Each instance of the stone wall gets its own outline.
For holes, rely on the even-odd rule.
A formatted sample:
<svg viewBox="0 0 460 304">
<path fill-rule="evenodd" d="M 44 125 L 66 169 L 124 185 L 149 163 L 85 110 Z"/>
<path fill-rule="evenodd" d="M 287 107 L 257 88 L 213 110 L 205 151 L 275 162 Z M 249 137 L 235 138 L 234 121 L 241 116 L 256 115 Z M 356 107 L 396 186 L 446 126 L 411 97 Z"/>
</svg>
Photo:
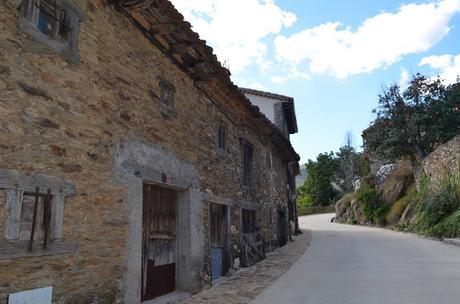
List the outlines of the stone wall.
<svg viewBox="0 0 460 304">
<path fill-rule="evenodd" d="M 440 146 L 423 160 L 421 168 L 422 168 L 421 172 L 423 172 L 427 174 L 431 181 L 429 186 L 435 187 L 439 186 L 440 182 L 448 175 L 458 174 L 460 166 L 460 135 L 459 135 L 448 142 Z"/>
<path fill-rule="evenodd" d="M 249 206 L 258 210 L 261 231 L 266 244 L 276 244 L 276 212 L 278 207 L 286 208 L 286 163 L 271 144 L 269 138 L 261 138 L 251 127 L 228 114 L 222 101 L 211 100 L 196 87 L 193 80 L 181 70 L 153 45 L 123 16 L 100 0 L 86 0 L 74 1 L 87 16 L 81 27 L 79 42 L 80 64 L 73 65 L 60 55 L 19 31 L 17 1 L 0 1 L 0 104 L 2 111 L 0 118 L 0 160 L 2 168 L 30 174 L 42 173 L 75 182 L 76 195 L 65 200 L 63 240 L 76 242 L 76 252 L 46 256 L 0 260 L 0 304 L 6 303 L 7 295 L 12 292 L 47 286 L 54 286 L 53 301 L 64 303 L 138 303 L 139 299 L 126 297 L 127 293 L 137 295 L 136 286 L 131 286 L 128 279 L 130 241 L 142 232 L 133 230 L 133 206 L 129 204 L 130 190 L 118 177 L 119 173 L 114 166 L 116 153 L 128 143 L 137 143 L 173 154 L 180 164 L 186 163 L 197 170 L 197 194 L 204 207 L 198 213 L 202 216 L 211 197 L 216 201 L 229 203 L 231 215 L 230 231 L 233 262 L 238 260 L 240 249 L 240 213 L 242 207 Z M 254 183 L 251 189 L 242 188 L 239 137 L 244 138 L 254 144 Z M 175 117 L 164 115 L 159 108 L 159 76 L 175 86 Z M 228 129 L 228 149 L 224 153 L 215 147 L 215 136 L 218 123 L 224 123 Z M 200 259 L 197 289 L 209 283 L 209 257 L 206 252 Z M 198 231 L 197 252 L 205 252 L 207 244 L 207 233 Z M 264 157 L 265 148 L 271 148 L 273 156 L 273 170 L 267 169 Z M 201 224 L 204 232 L 208 226 L 208 218 L 203 215 Z M 4 200 L 0 204 L 1 221 L 4 222 Z M 270 206 L 273 212 L 268 212 L 264 206 Z M 179 168 L 170 168 L 172 172 L 178 172 Z M 271 225 L 267 217 L 270 213 L 272 217 Z"/>
</svg>

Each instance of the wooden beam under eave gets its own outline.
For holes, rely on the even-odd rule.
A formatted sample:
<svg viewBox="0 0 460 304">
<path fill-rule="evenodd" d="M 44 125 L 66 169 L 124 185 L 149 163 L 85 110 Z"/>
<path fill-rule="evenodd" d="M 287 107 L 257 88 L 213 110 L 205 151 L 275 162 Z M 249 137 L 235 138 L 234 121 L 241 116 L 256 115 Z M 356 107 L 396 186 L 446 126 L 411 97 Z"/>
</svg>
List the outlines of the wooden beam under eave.
<svg viewBox="0 0 460 304">
<path fill-rule="evenodd" d="M 145 8 L 146 4 L 146 1 L 144 0 L 121 0 L 120 2 L 119 0 L 119 5 L 123 8 L 129 11 L 134 10 Z"/>
<path fill-rule="evenodd" d="M 172 54 L 178 54 L 182 55 L 187 53 L 192 50 L 193 50 L 193 44 L 183 43 L 172 44 L 169 50 Z"/>
<path fill-rule="evenodd" d="M 150 22 L 139 12 L 141 11 L 133 11 L 129 13 L 133 19 L 134 18 L 143 28 L 148 29 L 150 26 Z"/>
<path fill-rule="evenodd" d="M 153 35 L 163 35 L 172 33 L 178 30 L 177 25 L 178 24 L 171 23 L 167 23 L 165 24 L 152 24 L 149 29 L 149 32 Z"/>
<path fill-rule="evenodd" d="M 166 39 L 165 39 L 160 35 L 155 35 L 155 38 L 165 49 L 169 49 L 169 44 Z"/>
</svg>

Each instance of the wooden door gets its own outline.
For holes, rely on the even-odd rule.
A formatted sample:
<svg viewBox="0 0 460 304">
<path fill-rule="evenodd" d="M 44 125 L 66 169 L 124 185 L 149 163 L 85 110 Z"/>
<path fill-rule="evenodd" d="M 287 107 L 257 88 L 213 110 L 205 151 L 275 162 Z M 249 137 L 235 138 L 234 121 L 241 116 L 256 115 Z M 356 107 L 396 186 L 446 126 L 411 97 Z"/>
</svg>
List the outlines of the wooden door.
<svg viewBox="0 0 460 304">
<path fill-rule="evenodd" d="M 226 246 L 227 242 L 227 217 L 226 206 L 217 204 L 211 203 L 210 207 L 211 219 L 211 271 L 213 279 L 217 278 L 223 275 L 226 271 L 226 264 L 227 250 Z"/>
<path fill-rule="evenodd" d="M 143 194 L 143 220 L 142 224 L 143 230 L 142 274 L 142 301 L 149 300 L 162 295 L 166 294 L 175 290 L 176 274 L 176 230 L 177 208 L 177 194 L 175 191 L 150 185 L 144 185 Z"/>
</svg>

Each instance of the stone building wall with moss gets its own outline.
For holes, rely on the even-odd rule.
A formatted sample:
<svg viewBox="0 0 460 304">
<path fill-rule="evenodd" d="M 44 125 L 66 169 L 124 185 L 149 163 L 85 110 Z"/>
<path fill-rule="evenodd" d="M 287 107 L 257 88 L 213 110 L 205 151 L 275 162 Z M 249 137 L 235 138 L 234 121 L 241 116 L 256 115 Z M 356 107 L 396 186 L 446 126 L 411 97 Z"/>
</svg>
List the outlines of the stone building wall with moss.
<svg viewBox="0 0 460 304">
<path fill-rule="evenodd" d="M 240 252 L 240 209 L 248 204 L 257 209 L 260 228 L 267 248 L 273 249 L 276 244 L 276 210 L 287 207 L 286 180 L 286 161 L 274 146 L 270 138 L 260 136 L 243 117 L 230 117 L 224 110 L 226 105 L 220 100 L 211 100 L 196 87 L 193 80 L 142 35 L 128 19 L 101 0 L 74 1 L 86 17 L 80 28 L 78 48 L 81 62 L 74 65 L 61 55 L 20 31 L 18 27 L 18 1 L 9 0 L 0 2 L 0 157 L 1 169 L 8 170 L 31 176 L 38 174 L 55 177 L 73 183 L 76 192 L 64 200 L 63 241 L 73 243 L 68 251 L 58 254 L 13 258 L 0 258 L 0 304 L 6 303 L 8 293 L 53 285 L 53 302 L 59 303 L 138 303 L 137 299 L 127 300 L 126 261 L 129 255 L 130 220 L 128 214 L 132 211 L 126 201 L 129 190 L 117 179 L 116 153 L 132 143 L 147 151 L 153 145 L 156 151 L 164 150 L 199 173 L 197 188 L 203 208 L 202 213 L 206 213 L 209 201 L 227 200 L 232 214 L 230 230 L 233 260 L 237 259 Z M 244 138 L 254 145 L 254 177 L 252 189 L 242 188 L 242 169 L 239 138 Z M 175 87 L 174 115 L 165 115 L 159 107 L 159 79 L 165 79 Z M 203 268 L 197 279 L 199 289 L 209 283 L 209 256 L 207 252 L 209 219 L 202 215 L 202 234 Z M 218 151 L 215 143 L 217 123 L 224 123 L 228 130 L 227 151 Z M 5 200 L 3 192 L 0 204 L 0 242 L 5 242 Z M 265 149 L 271 149 L 273 157 L 273 169 L 267 168 Z"/>
</svg>

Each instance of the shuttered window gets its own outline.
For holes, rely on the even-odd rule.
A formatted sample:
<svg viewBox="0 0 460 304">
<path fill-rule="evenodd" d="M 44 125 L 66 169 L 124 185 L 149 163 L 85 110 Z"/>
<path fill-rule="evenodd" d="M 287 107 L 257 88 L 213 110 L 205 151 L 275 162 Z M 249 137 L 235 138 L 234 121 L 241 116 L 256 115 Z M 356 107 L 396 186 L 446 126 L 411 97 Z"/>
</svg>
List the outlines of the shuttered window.
<svg viewBox="0 0 460 304">
<path fill-rule="evenodd" d="M 243 139 L 240 140 L 241 150 L 242 159 L 243 171 L 243 185 L 248 187 L 252 187 L 253 169 L 253 146 L 247 141 Z"/>
</svg>

